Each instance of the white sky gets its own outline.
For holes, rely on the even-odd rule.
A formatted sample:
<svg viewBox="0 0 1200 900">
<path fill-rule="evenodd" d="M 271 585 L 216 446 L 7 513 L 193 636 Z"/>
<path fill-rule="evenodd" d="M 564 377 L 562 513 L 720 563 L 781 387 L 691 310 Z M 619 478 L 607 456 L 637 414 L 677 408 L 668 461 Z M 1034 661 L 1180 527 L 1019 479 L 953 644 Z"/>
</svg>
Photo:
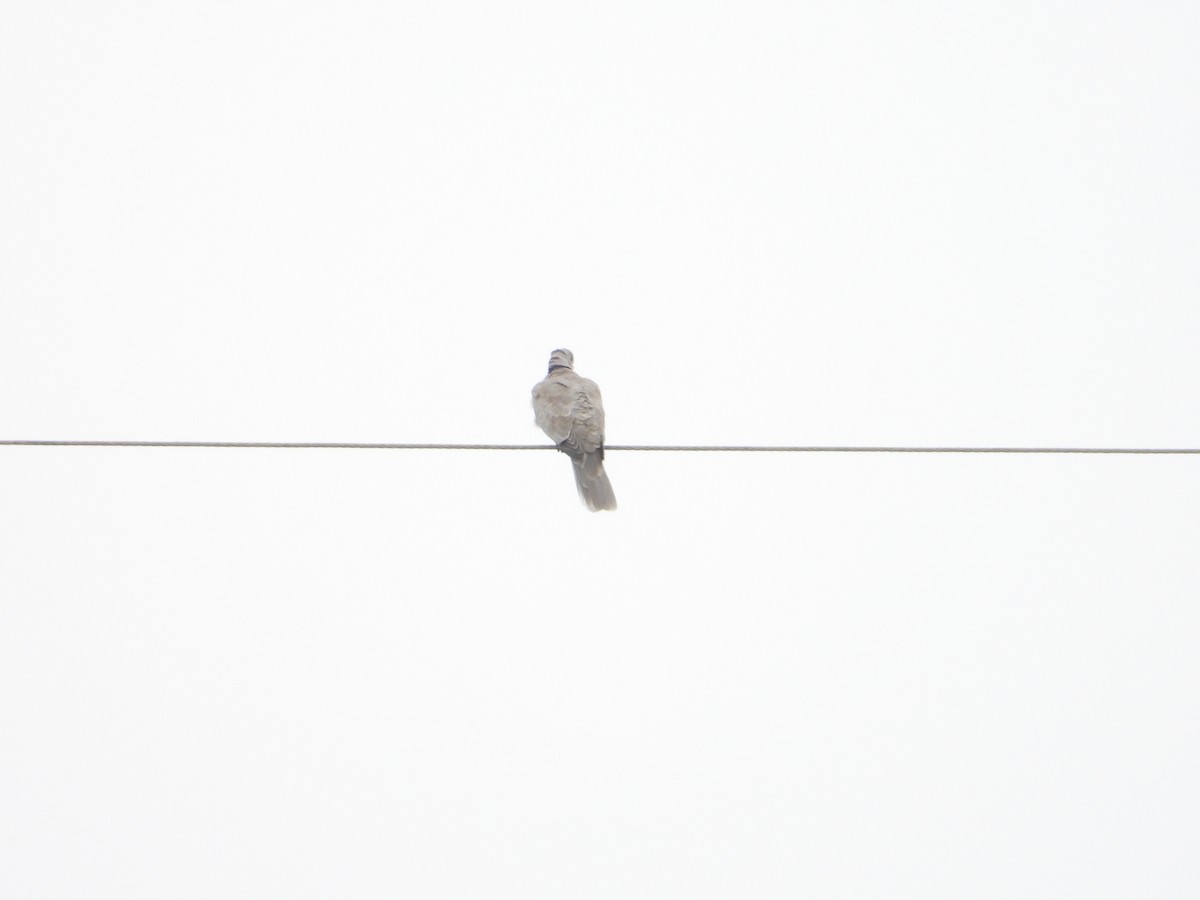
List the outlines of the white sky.
<svg viewBox="0 0 1200 900">
<path fill-rule="evenodd" d="M 567 460 L 555 454 L 0 448 L 0 896 L 15 898 L 1195 897 L 1200 890 L 1198 458 L 611 454 L 607 465 L 622 509 L 592 516 L 577 501 Z M 1200 12 L 1194 3 L 241 3 L 3 3 L 0 17 L 0 438 L 538 443 L 528 392 L 559 345 L 604 389 L 611 443 L 1199 446 Z"/>
</svg>

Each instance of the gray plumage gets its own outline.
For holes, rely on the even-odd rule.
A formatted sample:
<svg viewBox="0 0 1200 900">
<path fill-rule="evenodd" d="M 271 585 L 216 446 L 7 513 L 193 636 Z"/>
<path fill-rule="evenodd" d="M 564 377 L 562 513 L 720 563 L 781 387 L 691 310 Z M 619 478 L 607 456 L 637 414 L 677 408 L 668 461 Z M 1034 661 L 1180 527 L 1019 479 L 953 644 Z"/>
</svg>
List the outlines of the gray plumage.
<svg viewBox="0 0 1200 900">
<path fill-rule="evenodd" d="M 581 498 L 590 510 L 616 510 L 616 502 L 611 485 L 603 467 L 604 451 L 604 414 L 600 392 L 595 382 L 580 376 L 573 371 L 573 354 L 568 350 L 558 349 L 551 354 L 548 375 L 532 389 L 532 397 L 536 423 L 563 453 L 571 458 L 577 488 Z"/>
</svg>

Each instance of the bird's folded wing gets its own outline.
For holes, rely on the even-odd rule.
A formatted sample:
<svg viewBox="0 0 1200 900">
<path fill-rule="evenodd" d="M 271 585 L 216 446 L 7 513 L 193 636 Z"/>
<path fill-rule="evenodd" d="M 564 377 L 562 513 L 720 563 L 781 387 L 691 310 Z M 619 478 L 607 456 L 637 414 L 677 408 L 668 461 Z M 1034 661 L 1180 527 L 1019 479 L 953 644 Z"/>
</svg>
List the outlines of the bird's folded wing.
<svg viewBox="0 0 1200 900">
<path fill-rule="evenodd" d="M 569 438 L 575 422 L 573 406 L 573 391 L 558 381 L 547 378 L 533 388 L 533 402 L 536 424 L 557 444 Z"/>
</svg>

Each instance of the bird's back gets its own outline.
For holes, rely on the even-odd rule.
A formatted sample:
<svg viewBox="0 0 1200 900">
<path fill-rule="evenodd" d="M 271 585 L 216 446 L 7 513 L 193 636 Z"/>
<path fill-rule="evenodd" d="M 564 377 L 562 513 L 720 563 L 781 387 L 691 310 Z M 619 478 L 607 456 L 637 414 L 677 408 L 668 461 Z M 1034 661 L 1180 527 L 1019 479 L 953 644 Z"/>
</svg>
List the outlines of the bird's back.
<svg viewBox="0 0 1200 900">
<path fill-rule="evenodd" d="M 604 435 L 604 414 L 599 388 L 594 382 L 568 369 L 560 369 L 551 373 L 534 387 L 532 393 L 536 424 L 557 444 L 570 438 L 585 452 L 593 451 L 602 446 Z"/>
</svg>

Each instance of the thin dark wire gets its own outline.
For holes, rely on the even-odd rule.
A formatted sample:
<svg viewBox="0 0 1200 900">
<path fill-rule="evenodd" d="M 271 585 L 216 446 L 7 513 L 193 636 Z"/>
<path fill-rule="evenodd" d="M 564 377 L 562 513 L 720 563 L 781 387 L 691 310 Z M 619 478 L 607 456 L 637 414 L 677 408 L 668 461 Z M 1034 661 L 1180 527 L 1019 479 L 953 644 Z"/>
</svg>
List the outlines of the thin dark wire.
<svg viewBox="0 0 1200 900">
<path fill-rule="evenodd" d="M 805 453 L 981 453 L 1004 454 L 1200 454 L 1200 449 L 1184 448 L 1087 448 L 1065 447 L 946 447 L 872 446 L 751 446 L 717 445 L 606 445 L 606 451 L 695 452 L 782 452 Z M 378 443 L 290 442 L 142 441 L 48 440 L 0 440 L 0 446 L 116 447 L 258 448 L 428 450 L 556 450 L 553 445 L 531 444 Z"/>
</svg>

